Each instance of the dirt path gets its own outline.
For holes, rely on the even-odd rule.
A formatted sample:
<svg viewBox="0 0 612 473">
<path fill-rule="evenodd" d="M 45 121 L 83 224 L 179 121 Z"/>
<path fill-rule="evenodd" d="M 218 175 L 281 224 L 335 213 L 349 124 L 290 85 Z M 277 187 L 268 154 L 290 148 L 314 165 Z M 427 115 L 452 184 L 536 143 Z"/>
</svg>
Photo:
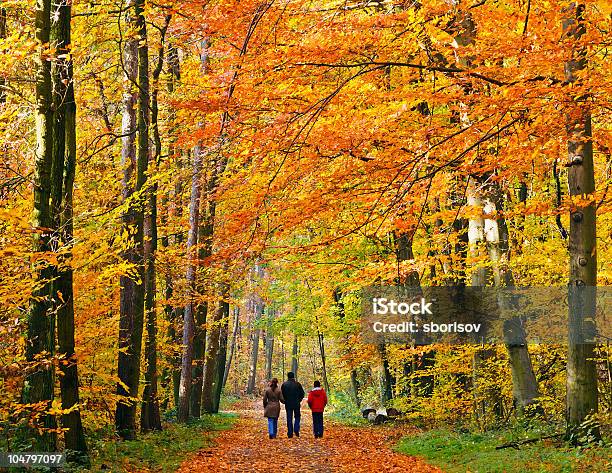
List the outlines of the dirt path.
<svg viewBox="0 0 612 473">
<path fill-rule="evenodd" d="M 315 472 L 319 473 L 336 472 L 422 472 L 426 473 L 442 471 L 424 463 L 419 459 L 402 455 L 392 451 L 389 446 L 403 434 L 386 427 L 374 427 L 354 428 L 331 423 L 326 419 L 324 439 L 314 439 L 312 432 L 312 423 L 310 413 L 307 409 L 302 409 L 302 421 L 301 438 L 286 438 L 286 420 L 283 412 L 279 421 L 279 434 L 277 439 L 269 439 L 267 435 L 267 423 L 257 404 L 238 411 L 240 418 L 232 429 L 221 433 L 216 439 L 216 446 L 201 451 L 183 463 L 177 473 L 198 472 L 246 472 L 250 473 L 269 472 Z"/>
</svg>

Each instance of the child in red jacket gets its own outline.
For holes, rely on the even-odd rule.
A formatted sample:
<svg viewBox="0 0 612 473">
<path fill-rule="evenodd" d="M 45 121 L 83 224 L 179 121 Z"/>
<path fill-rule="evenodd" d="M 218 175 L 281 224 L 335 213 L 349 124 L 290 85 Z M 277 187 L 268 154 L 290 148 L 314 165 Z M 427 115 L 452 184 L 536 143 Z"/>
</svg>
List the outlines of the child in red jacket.
<svg viewBox="0 0 612 473">
<path fill-rule="evenodd" d="M 327 403 L 327 396 L 324 389 L 322 389 L 319 381 L 318 380 L 314 382 L 314 388 L 310 392 L 308 396 L 307 402 L 312 412 L 314 438 L 323 438 L 323 415 L 324 409 Z"/>
</svg>

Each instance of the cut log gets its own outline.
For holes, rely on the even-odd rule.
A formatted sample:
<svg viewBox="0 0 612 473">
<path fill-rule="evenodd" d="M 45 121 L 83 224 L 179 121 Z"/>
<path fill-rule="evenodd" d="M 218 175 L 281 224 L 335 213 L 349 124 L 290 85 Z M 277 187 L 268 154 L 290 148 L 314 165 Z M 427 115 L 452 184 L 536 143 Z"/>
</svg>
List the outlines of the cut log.
<svg viewBox="0 0 612 473">
<path fill-rule="evenodd" d="M 361 411 L 362 416 L 367 419 L 369 414 L 372 413 L 376 413 L 376 409 L 375 409 L 371 407 L 364 407 Z"/>
<path fill-rule="evenodd" d="M 371 410 L 366 417 L 370 422 L 375 422 L 377 415 L 375 411 L 373 410 Z"/>
<path fill-rule="evenodd" d="M 390 418 L 395 418 L 400 416 L 401 415 L 400 411 L 394 408 L 388 408 L 386 411 L 386 415 Z"/>
<path fill-rule="evenodd" d="M 388 421 L 389 419 L 389 417 L 383 414 L 378 413 L 378 414 L 375 415 L 374 422 L 375 425 L 379 425 Z"/>
</svg>

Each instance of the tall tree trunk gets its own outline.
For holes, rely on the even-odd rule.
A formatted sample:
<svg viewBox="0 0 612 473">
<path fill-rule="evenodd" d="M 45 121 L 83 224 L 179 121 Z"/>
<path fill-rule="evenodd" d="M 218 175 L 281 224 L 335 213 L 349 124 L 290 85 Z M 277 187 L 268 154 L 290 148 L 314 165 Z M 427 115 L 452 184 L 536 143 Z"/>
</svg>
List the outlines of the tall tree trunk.
<svg viewBox="0 0 612 473">
<path fill-rule="evenodd" d="M 473 213 L 468 220 L 468 244 L 469 254 L 473 267 L 471 277 L 471 286 L 482 287 L 487 286 L 490 278 L 490 273 L 483 259 L 486 255 L 485 234 L 485 222 L 482 214 L 484 206 L 481 195 L 480 182 L 474 178 L 470 178 L 467 193 L 467 204 Z"/>
<path fill-rule="evenodd" d="M 389 401 L 393 398 L 393 391 L 395 383 L 395 379 L 391 372 L 387 354 L 386 346 L 382 344 L 377 345 L 377 349 L 381 358 L 383 371 L 382 384 L 383 382 L 382 398 L 382 402 L 385 403 Z"/>
<path fill-rule="evenodd" d="M 169 137 L 167 151 L 168 160 L 175 158 L 177 173 L 180 177 L 182 166 L 181 151 L 176 149 L 176 111 L 170 106 L 168 112 L 168 131 Z M 180 78 L 180 66 L 177 48 L 169 44 L 167 55 L 168 72 L 166 81 L 168 93 L 172 96 Z M 167 337 L 173 343 L 180 344 L 178 333 L 179 322 L 182 318 L 182 308 L 166 304 L 165 311 L 168 321 Z M 175 181 L 173 200 L 165 195 L 166 205 L 162 205 L 170 215 L 172 209 L 174 214 L 179 218 L 182 214 L 182 202 L 183 182 L 180 178 Z M 171 372 L 172 391 L 174 406 L 178 411 L 180 376 L 180 356 L 172 355 L 169 361 Z M 165 280 L 165 299 L 170 300 L 174 292 L 173 270 L 169 268 Z M 179 231 L 174 238 L 174 243 L 178 246 L 183 242 L 183 236 Z M 167 248 L 171 242 L 167 235 L 162 238 L 162 245 Z"/>
<path fill-rule="evenodd" d="M 328 381 L 326 361 L 327 361 L 326 357 L 324 339 L 324 334 L 317 330 L 318 332 L 318 337 L 319 351 L 321 359 L 322 365 L 322 373 L 324 389 L 329 393 L 330 391 L 330 386 Z"/>
<path fill-rule="evenodd" d="M 216 359 L 216 363 L 214 375 L 215 380 L 212 391 L 214 392 L 214 402 L 212 408 L 214 413 L 218 412 L 223 388 L 224 369 L 226 365 L 227 357 L 228 330 L 229 326 L 229 316 L 230 312 L 229 305 L 229 285 L 223 284 L 222 289 L 223 298 L 220 302 L 219 308 L 220 314 L 219 346 Z"/>
<path fill-rule="evenodd" d="M 590 104 L 584 95 L 575 98 L 567 113 L 568 151 L 568 181 L 569 195 L 591 200 L 588 204 L 572 208 L 570 216 L 569 247 L 569 337 L 567 371 L 567 409 L 568 435 L 575 441 L 580 435 L 588 432 L 595 439 L 600 437 L 599 428 L 590 424 L 581 426 L 589 415 L 598 412 L 597 372 L 595 358 L 595 345 L 585 340 L 594 319 L 596 306 L 594 289 L 597 283 L 596 239 L 596 209 L 593 195 L 595 187 Z M 580 85 L 579 73 L 587 67 L 586 48 L 575 45 L 586 32 L 585 17 L 585 5 L 572 3 L 566 11 L 566 17 L 563 23 L 565 38 L 571 43 L 572 59 L 565 63 L 565 74 L 567 82 Z M 573 89 L 568 94 L 574 95 Z"/>
<path fill-rule="evenodd" d="M 232 334 L 229 351 L 226 364 L 225 366 L 223 379 L 221 389 L 224 390 L 228 378 L 236 346 L 239 329 L 239 323 L 240 309 L 237 305 L 234 309 L 234 314 Z"/>
<path fill-rule="evenodd" d="M 200 417 L 202 397 L 202 391 L 207 332 L 206 327 L 209 309 L 209 303 L 201 302 L 196 306 L 195 317 L 195 330 L 193 340 L 193 355 L 194 353 L 192 380 L 191 407 L 191 415 L 196 418 Z M 212 254 L 212 236 L 214 220 L 215 203 L 211 196 L 211 189 L 216 182 L 214 165 L 201 198 L 200 220 L 198 230 L 199 247 L 198 252 L 198 258 L 201 262 Z M 200 57 L 201 72 L 206 75 L 209 71 L 209 43 L 207 38 L 201 42 Z M 205 282 L 201 280 L 197 287 L 200 294 L 205 292 Z M 207 164 L 215 162 L 209 159 Z"/>
<path fill-rule="evenodd" d="M 434 379 L 432 375 L 421 376 L 417 376 L 417 371 L 432 368 L 435 358 L 435 352 L 430 350 L 424 350 L 420 355 L 416 354 L 412 356 L 404 365 L 404 374 L 410 376 L 410 378 L 407 390 L 413 395 L 420 396 L 422 395 L 429 396 L 433 395 L 434 384 Z M 398 262 L 398 269 L 401 262 L 413 260 L 414 256 L 412 243 L 417 228 L 412 228 L 409 233 L 401 233 L 399 236 L 393 235 L 395 242 L 396 257 Z M 414 294 L 422 294 L 419 273 L 413 269 L 402 279 L 399 273 L 396 283 L 403 286 L 413 288 Z M 420 345 L 428 344 L 429 340 L 425 338 L 423 334 L 419 334 L 415 344 Z"/>
<path fill-rule="evenodd" d="M 247 387 L 247 394 L 253 394 L 255 390 L 257 374 L 257 366 L 260 341 L 260 330 L 257 326 L 264 311 L 263 303 L 257 296 L 251 303 L 251 308 L 253 312 L 253 339 L 251 349 L 249 364 L 249 373 Z"/>
<path fill-rule="evenodd" d="M 53 82 L 55 110 L 54 145 L 53 150 L 59 198 L 56 221 L 58 225 L 58 239 L 64 247 L 71 248 L 73 243 L 73 192 L 76 162 L 76 107 L 74 94 L 73 65 L 69 55 L 71 47 L 71 3 L 58 5 L 58 15 L 52 25 L 52 41 L 56 49 L 56 60 L 53 66 Z M 65 411 L 62 415 L 62 428 L 66 429 L 64 433 L 64 440 L 68 461 L 88 465 L 89 461 L 79 406 L 79 384 L 75 343 L 74 305 L 73 292 L 73 271 L 71 265 L 72 253 L 64 253 L 61 257 L 54 288 L 55 294 L 61 294 L 57 309 L 58 356 L 61 360 L 59 367 L 62 374 L 59 378 L 62 406 Z"/>
<path fill-rule="evenodd" d="M 158 234 L 157 225 L 157 182 L 148 189 L 147 206 L 144 223 L 145 300 L 146 334 L 145 351 L 144 356 L 146 364 L 142 406 L 141 411 L 141 431 L 161 430 L 160 410 L 158 396 L 157 349 L 157 316 L 156 293 L 156 258 Z M 152 75 L 153 85 L 151 96 L 151 128 L 153 136 L 153 151 L 150 155 L 149 163 L 156 171 L 159 164 L 159 158 L 161 154 L 161 140 L 158 122 L 158 106 L 159 78 L 163 69 L 165 35 L 171 16 L 167 16 L 164 25 L 160 31 L 160 46 L 158 52 L 158 60 Z"/>
<path fill-rule="evenodd" d="M 124 174 L 122 182 L 124 202 L 128 202 L 128 207 L 122 217 L 123 229 L 129 240 L 127 248 L 122 255 L 123 259 L 135 268 L 135 276 L 127 275 L 120 277 L 120 309 L 118 353 L 118 376 L 117 393 L 120 397 L 116 409 L 116 428 L 120 436 L 125 439 L 134 439 L 136 434 L 136 405 L 135 400 L 138 396 L 144 307 L 143 230 L 143 208 L 134 200 L 133 195 L 142 189 L 145 178 L 145 165 L 141 162 L 140 138 L 138 149 L 138 160 L 136 153 L 136 135 L 140 130 L 142 115 L 139 110 L 137 121 L 136 106 L 141 100 L 139 92 L 139 40 L 136 35 L 129 34 L 125 39 L 123 53 L 123 63 L 125 74 L 125 90 L 123 98 L 122 143 L 121 162 Z M 128 27 L 138 30 L 142 13 L 141 0 L 129 0 L 126 5 L 126 23 Z M 148 156 L 144 155 L 144 161 L 148 163 Z"/>
<path fill-rule="evenodd" d="M 266 331 L 265 344 L 265 373 L 266 380 L 272 379 L 273 363 L 274 341 L 273 325 L 273 321 L 275 314 L 275 310 L 271 309 L 268 319 L 268 323 Z"/>
<path fill-rule="evenodd" d="M 484 206 L 482 198 L 482 177 L 476 178 L 470 175 L 467 190 L 467 205 L 471 207 L 468 223 L 468 248 L 470 259 L 475 267 L 472 271 L 470 285 L 475 288 L 489 286 L 490 276 L 489 269 L 482 260 L 486 256 Z M 497 387 L 488 385 L 481 382 L 485 372 L 489 369 L 488 365 L 495 356 L 495 350 L 483 347 L 475 351 L 473 359 L 473 386 L 476 403 L 475 416 L 482 427 L 486 422 L 488 413 L 492 410 L 496 418 L 501 415 L 500 393 Z"/>
<path fill-rule="evenodd" d="M 505 339 L 513 342 L 506 343 L 512 375 L 513 395 L 515 407 L 520 414 L 531 412 L 524 408 L 535 403 L 539 396 L 538 385 L 533 369 L 522 321 L 518 318 L 512 318 L 505 321 L 503 327 Z M 514 287 L 514 276 L 509 267 L 509 233 L 507 224 L 503 214 L 502 193 L 498 183 L 494 182 L 488 185 L 487 196 L 483 209 L 486 215 L 496 214 L 494 218 L 487 218 L 485 222 L 485 233 L 490 259 L 493 264 L 493 278 L 497 287 Z"/>
<path fill-rule="evenodd" d="M 338 288 L 335 288 L 333 292 L 334 301 L 336 304 L 338 310 L 338 314 L 341 321 L 344 322 L 346 313 L 344 303 L 342 299 L 343 296 L 341 292 Z M 354 398 L 356 402 L 357 406 L 360 406 L 359 385 L 357 373 L 355 368 L 351 368 L 350 373 L 351 385 L 353 393 Z M 349 340 L 347 335 L 344 339 L 343 347 L 345 347 L 343 350 L 345 356 L 350 354 L 350 345 L 348 345 Z"/>
<path fill-rule="evenodd" d="M 200 185 L 202 161 L 202 152 L 199 145 L 193 151 L 192 179 L 190 205 L 190 224 L 187 245 L 187 251 L 189 260 L 186 277 L 190 301 L 186 305 L 184 313 L 182 342 L 183 346 L 181 366 L 181 374 L 179 392 L 179 402 L 177 416 L 178 422 L 186 422 L 189 418 L 191 389 L 192 385 L 193 343 L 195 332 L 195 324 L 194 313 L 195 305 L 193 299 L 196 286 L 196 247 L 198 243 L 198 233 L 200 198 Z"/>
<path fill-rule="evenodd" d="M 32 220 L 33 232 L 33 250 L 41 256 L 51 250 L 50 241 L 50 230 L 53 223 L 50 200 L 51 186 L 53 115 L 52 106 L 51 62 L 47 60 L 47 51 L 50 38 L 50 0 L 36 0 L 36 39 L 38 50 L 36 57 L 36 155 L 33 192 L 34 204 Z M 44 409 L 36 420 L 36 426 L 48 429 L 55 428 L 54 418 L 47 413 L 53 398 L 53 364 L 43 358 L 53 352 L 54 338 L 51 328 L 50 297 L 52 268 L 44 262 L 37 262 L 34 269 L 37 283 L 33 291 L 27 321 L 26 360 L 33 365 L 25 378 L 22 396 L 23 403 L 36 403 L 42 405 Z M 33 432 L 33 449 L 39 451 L 55 451 L 56 436 L 47 430 L 38 435 Z M 35 361 L 42 356 L 44 361 Z"/>
<path fill-rule="evenodd" d="M 204 361 L 206 346 L 206 338 L 207 332 L 206 325 L 208 317 L 208 309 L 211 303 L 205 302 L 200 302 L 195 309 L 195 330 L 193 340 L 193 359 L 192 382 L 192 389 L 190 401 L 190 412 L 192 417 L 199 418 L 201 413 L 201 404 L 204 369 Z M 199 256 L 199 260 L 202 261 L 202 247 L 203 243 L 200 243 Z"/>
<path fill-rule="evenodd" d="M 299 356 L 299 343 L 297 334 L 294 334 L 293 344 L 292 347 L 291 370 L 295 375 L 297 379 L 297 373 L 299 365 L 298 354 Z"/>
<path fill-rule="evenodd" d="M 229 315 L 229 303 L 227 299 L 229 294 L 229 289 L 226 283 L 221 283 L 219 289 L 219 295 L 220 299 L 214 311 L 212 319 L 208 325 L 206 345 L 206 357 L 204 369 L 202 389 L 202 411 L 209 413 L 214 413 L 218 412 L 220 396 L 220 389 L 225 365 L 227 338 L 226 322 Z"/>
</svg>

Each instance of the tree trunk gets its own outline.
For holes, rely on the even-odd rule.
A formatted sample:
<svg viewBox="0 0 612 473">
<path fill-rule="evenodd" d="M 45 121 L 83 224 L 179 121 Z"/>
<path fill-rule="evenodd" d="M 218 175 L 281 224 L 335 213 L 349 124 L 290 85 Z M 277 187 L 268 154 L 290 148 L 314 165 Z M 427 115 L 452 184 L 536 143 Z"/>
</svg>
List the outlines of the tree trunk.
<svg viewBox="0 0 612 473">
<path fill-rule="evenodd" d="M 214 312 L 207 331 L 207 335 L 206 346 L 207 346 L 202 388 L 202 411 L 209 413 L 214 413 L 218 412 L 220 396 L 220 391 L 225 363 L 227 340 L 227 330 L 225 329 L 229 314 L 229 302 L 227 301 L 229 289 L 225 283 L 221 283 L 219 293 L 220 299 Z"/>
<path fill-rule="evenodd" d="M 343 295 L 337 287 L 333 292 L 334 301 L 338 309 L 339 318 L 344 322 L 345 316 L 345 307 L 342 299 Z M 353 393 L 354 398 L 358 407 L 360 406 L 359 389 L 359 384 L 356 370 L 353 367 L 350 372 L 351 385 Z M 344 342 L 344 352 L 345 356 L 350 354 L 350 349 L 348 337 L 345 337 Z"/>
<path fill-rule="evenodd" d="M 57 60 L 53 68 L 54 99 L 56 103 L 54 157 L 58 171 L 57 176 L 60 193 L 57 222 L 59 230 L 58 238 L 66 248 L 71 248 L 73 243 L 73 193 L 77 151 L 76 142 L 76 107 L 74 95 L 73 66 L 72 61 L 68 55 L 71 45 L 71 3 L 58 6 L 58 16 L 52 27 L 52 39 L 56 47 Z M 60 385 L 62 408 L 68 412 L 62 413 L 62 426 L 65 430 L 64 437 L 67 460 L 72 463 L 79 463 L 87 466 L 89 461 L 79 405 L 79 384 L 75 343 L 73 284 L 73 271 L 71 265 L 72 253 L 65 253 L 61 259 L 61 263 L 54 286 L 56 293 L 61 295 L 57 310 L 58 357 L 62 360 L 59 366 L 61 372 Z"/>
<path fill-rule="evenodd" d="M 182 168 L 181 151 L 176 149 L 175 145 L 176 137 L 176 111 L 170 106 L 168 113 L 168 131 L 169 135 L 167 157 L 176 159 L 176 166 L 179 176 Z M 167 56 L 168 69 L 167 86 L 168 93 L 172 96 L 180 77 L 180 66 L 177 49 L 169 44 Z M 167 334 L 169 340 L 173 343 L 179 344 L 178 335 L 178 324 L 182 317 L 182 309 L 169 304 L 164 308 L 169 322 Z M 169 362 L 171 369 L 172 392 L 175 407 L 178 412 L 180 376 L 180 356 L 172 356 Z M 182 215 L 182 201 L 183 183 L 180 178 L 176 180 L 172 202 L 172 207 L 178 218 Z M 174 292 L 174 286 L 172 269 L 170 267 L 166 276 L 165 300 L 170 300 Z M 183 242 L 183 235 L 179 232 L 173 240 L 178 247 Z M 167 247 L 170 243 L 169 237 L 165 236 L 162 240 L 162 245 Z M 163 206 L 169 212 L 167 206 Z"/>
<path fill-rule="evenodd" d="M 377 348 L 382 360 L 383 376 L 382 380 L 383 384 L 383 388 L 382 399 L 383 403 L 390 401 L 393 397 L 393 389 L 395 384 L 395 380 L 391 372 L 388 360 L 386 350 L 386 346 L 383 344 L 379 344 Z"/>
<path fill-rule="evenodd" d="M 144 222 L 145 300 L 146 329 L 145 358 L 146 365 L 142 407 L 141 408 L 141 430 L 145 432 L 152 430 L 161 430 L 160 410 L 158 396 L 157 349 L 157 317 L 156 294 L 156 259 L 158 233 L 157 228 L 157 182 L 148 189 L 147 204 L 148 204 Z M 160 43 L 158 61 L 152 74 L 153 82 L 153 87 L 151 95 L 151 127 L 153 135 L 153 151 L 150 155 L 149 161 L 157 171 L 161 150 L 161 141 L 158 122 L 158 102 L 159 78 L 162 71 L 164 58 L 164 45 L 166 29 L 171 17 L 167 15 L 165 24 L 160 33 Z"/>
<path fill-rule="evenodd" d="M 268 325 L 266 330 L 265 345 L 265 373 L 266 380 L 272 379 L 273 363 L 274 340 L 273 325 L 273 321 L 275 314 L 275 310 L 271 310 L 268 319 Z"/>
<path fill-rule="evenodd" d="M 299 349 L 298 336 L 294 335 L 292 350 L 291 366 L 291 370 L 295 375 L 297 378 L 297 373 L 299 365 L 298 361 Z"/>
<path fill-rule="evenodd" d="M 146 178 L 145 172 L 148 161 L 148 136 L 138 137 L 138 158 L 136 157 L 135 140 L 136 133 L 146 133 L 148 109 L 148 96 L 145 101 L 141 95 L 149 95 L 144 89 L 140 94 L 139 38 L 135 35 L 129 35 L 124 42 L 123 59 L 126 88 L 123 98 L 122 143 L 121 163 L 124 173 L 122 183 L 124 201 L 129 201 L 129 205 L 122 217 L 123 228 L 129 239 L 127 248 L 122 255 L 124 260 L 135 268 L 135 276 L 125 275 L 120 277 L 120 309 L 118 353 L 118 375 L 117 394 L 121 397 L 117 403 L 115 424 L 118 434 L 125 439 L 134 439 L 136 434 L 136 399 L 139 393 L 140 362 L 144 311 L 143 225 L 143 212 L 141 206 L 132 199 L 133 194 L 141 191 Z M 126 6 L 126 23 L 131 28 L 141 29 L 144 22 L 142 0 L 129 0 Z M 136 117 L 136 105 L 138 101 L 138 121 Z M 133 174 L 137 174 L 133 184 Z"/>
<path fill-rule="evenodd" d="M 572 207 L 570 217 L 569 246 L 570 267 L 569 288 L 569 337 L 567 371 L 567 408 L 568 436 L 575 440 L 587 433 L 593 438 L 600 438 L 599 428 L 593 425 L 582 425 L 589 415 L 598 412 L 597 375 L 595 357 L 595 345 L 584 339 L 594 321 L 596 305 L 594 289 L 597 283 L 596 238 L 596 203 L 592 200 L 587 205 Z M 591 117 L 589 104 L 585 96 L 576 97 L 567 114 L 568 150 L 568 183 L 569 195 L 591 200 L 595 191 Z M 565 76 L 569 83 L 580 84 L 578 73 L 587 67 L 586 49 L 575 44 L 585 33 L 585 5 L 572 3 L 566 11 L 567 16 L 563 22 L 564 38 L 572 43 L 572 59 L 565 64 Z"/>
<path fill-rule="evenodd" d="M 229 286 L 225 285 L 224 284 L 223 291 L 224 298 L 220 302 L 219 310 L 221 319 L 220 323 L 219 344 L 215 369 L 215 375 L 216 379 L 213 387 L 213 391 L 215 395 L 213 407 L 213 412 L 215 413 L 219 411 L 220 402 L 223 388 L 224 369 L 226 365 L 227 357 L 228 327 L 229 329 L 229 303 L 228 299 L 229 295 Z"/>
<path fill-rule="evenodd" d="M 209 302 L 201 302 L 196 306 L 195 313 L 195 328 L 193 340 L 193 358 L 192 381 L 190 400 L 190 415 L 195 418 L 200 418 L 201 412 L 201 404 L 204 368 L 204 361 L 206 346 L 206 338 L 207 332 L 206 325 L 208 317 Z M 199 260 L 202 261 L 202 246 L 204 244 L 200 242 L 199 255 Z"/>
<path fill-rule="evenodd" d="M 481 196 L 480 183 L 471 177 L 467 192 L 467 204 L 473 213 L 468 220 L 468 244 L 469 254 L 473 267 L 471 278 L 471 286 L 483 287 L 487 286 L 490 276 L 487 266 L 484 265 L 483 259 L 486 254 L 485 239 L 484 228 L 485 230 L 485 223 L 482 214 L 484 205 Z"/>
<path fill-rule="evenodd" d="M 247 388 L 247 394 L 253 394 L 255 391 L 257 372 L 257 365 L 260 340 L 260 330 L 257 325 L 264 311 L 263 303 L 257 298 L 252 301 L 252 308 L 254 317 L 253 320 L 253 340 L 251 348 L 249 367 L 249 372 Z"/>
<path fill-rule="evenodd" d="M 206 326 L 208 314 L 208 303 L 203 302 L 198 305 L 196 312 L 196 330 L 194 338 L 194 375 L 192 399 L 192 414 L 195 418 L 200 416 L 201 406 L 203 395 L 204 366 L 207 348 L 207 336 L 209 331 Z M 203 199 L 201 223 L 199 227 L 199 244 L 198 257 L 201 262 L 212 255 L 212 247 L 214 227 L 214 221 L 216 209 L 216 203 L 214 197 L 214 187 L 216 183 L 215 171 L 213 167 L 206 189 Z M 204 293 L 205 289 L 204 284 L 200 284 L 200 292 Z M 214 320 L 215 307 L 212 312 Z M 203 64 L 206 64 L 203 59 Z"/>
<path fill-rule="evenodd" d="M 484 208 L 482 197 L 482 183 L 486 178 L 470 176 L 467 191 L 467 205 L 471 207 L 471 214 L 468 221 L 468 251 L 473 266 L 470 285 L 475 288 L 488 286 L 490 279 L 490 272 L 483 259 L 486 255 Z M 473 361 L 473 386 L 476 403 L 475 416 L 482 427 L 486 422 L 488 412 L 492 410 L 496 417 L 500 416 L 500 400 L 501 392 L 498 391 L 498 387 L 483 385 L 480 380 L 488 366 L 488 362 L 495 357 L 495 351 L 488 348 L 480 348 L 475 351 Z"/>
<path fill-rule="evenodd" d="M 189 418 L 191 389 L 192 387 L 193 341 L 195 332 L 194 305 L 193 298 L 196 286 L 196 247 L 198 243 L 198 233 L 200 198 L 200 185 L 202 161 L 202 153 L 199 146 L 195 147 L 193 154 L 192 177 L 190 205 L 189 229 L 187 245 L 187 251 L 189 259 L 186 277 L 190 300 L 185 307 L 184 314 L 183 327 L 181 372 L 179 392 L 179 403 L 177 413 L 178 422 L 186 422 Z"/>
<path fill-rule="evenodd" d="M 221 389 L 223 390 L 227 382 L 235 349 L 239 328 L 239 321 L 240 309 L 238 306 L 234 308 L 234 315 L 232 335 L 230 343 L 230 347 L 228 356 L 224 371 L 224 374 Z"/>
<path fill-rule="evenodd" d="M 539 396 L 538 384 L 533 369 L 522 321 L 518 318 L 512 318 L 504 322 L 503 329 L 506 340 L 512 339 L 513 343 L 506 343 L 511 368 L 514 404 L 519 414 L 532 413 L 524 408 L 536 403 Z M 514 276 L 509 267 L 509 233 L 506 221 L 501 212 L 503 213 L 502 194 L 498 184 L 494 182 L 489 185 L 484 210 L 486 215 L 496 214 L 496 218 L 485 220 L 485 233 L 490 259 L 493 264 L 493 278 L 497 287 L 514 287 Z"/>
<path fill-rule="evenodd" d="M 50 250 L 50 228 L 52 228 L 52 217 L 50 205 L 51 186 L 53 114 L 51 106 L 52 100 L 51 67 L 46 57 L 50 36 L 50 0 L 36 0 L 36 39 L 38 50 L 36 57 L 36 155 L 33 191 L 34 204 L 32 220 L 33 232 L 33 251 L 41 256 Z M 40 403 L 45 407 L 36 420 L 36 426 L 48 429 L 55 428 L 54 418 L 47 413 L 53 398 L 53 366 L 49 361 L 35 362 L 39 357 L 52 353 L 54 343 L 51 329 L 50 298 L 52 269 L 47 263 L 37 262 L 34 269 L 37 283 L 33 292 L 27 319 L 26 360 L 34 366 L 26 375 L 21 399 L 25 403 Z M 32 431 L 33 441 L 33 449 L 37 451 L 55 451 L 56 435 L 48 431 L 38 434 Z"/>
<path fill-rule="evenodd" d="M 220 345 L 221 325 L 224 312 L 224 303 L 220 299 L 212 314 L 212 319 L 209 318 L 206 341 L 206 351 L 203 378 L 201 396 L 201 407 L 204 412 L 211 413 L 217 412 L 216 407 L 216 395 L 219 366 L 218 365 L 218 360 Z"/>
</svg>

